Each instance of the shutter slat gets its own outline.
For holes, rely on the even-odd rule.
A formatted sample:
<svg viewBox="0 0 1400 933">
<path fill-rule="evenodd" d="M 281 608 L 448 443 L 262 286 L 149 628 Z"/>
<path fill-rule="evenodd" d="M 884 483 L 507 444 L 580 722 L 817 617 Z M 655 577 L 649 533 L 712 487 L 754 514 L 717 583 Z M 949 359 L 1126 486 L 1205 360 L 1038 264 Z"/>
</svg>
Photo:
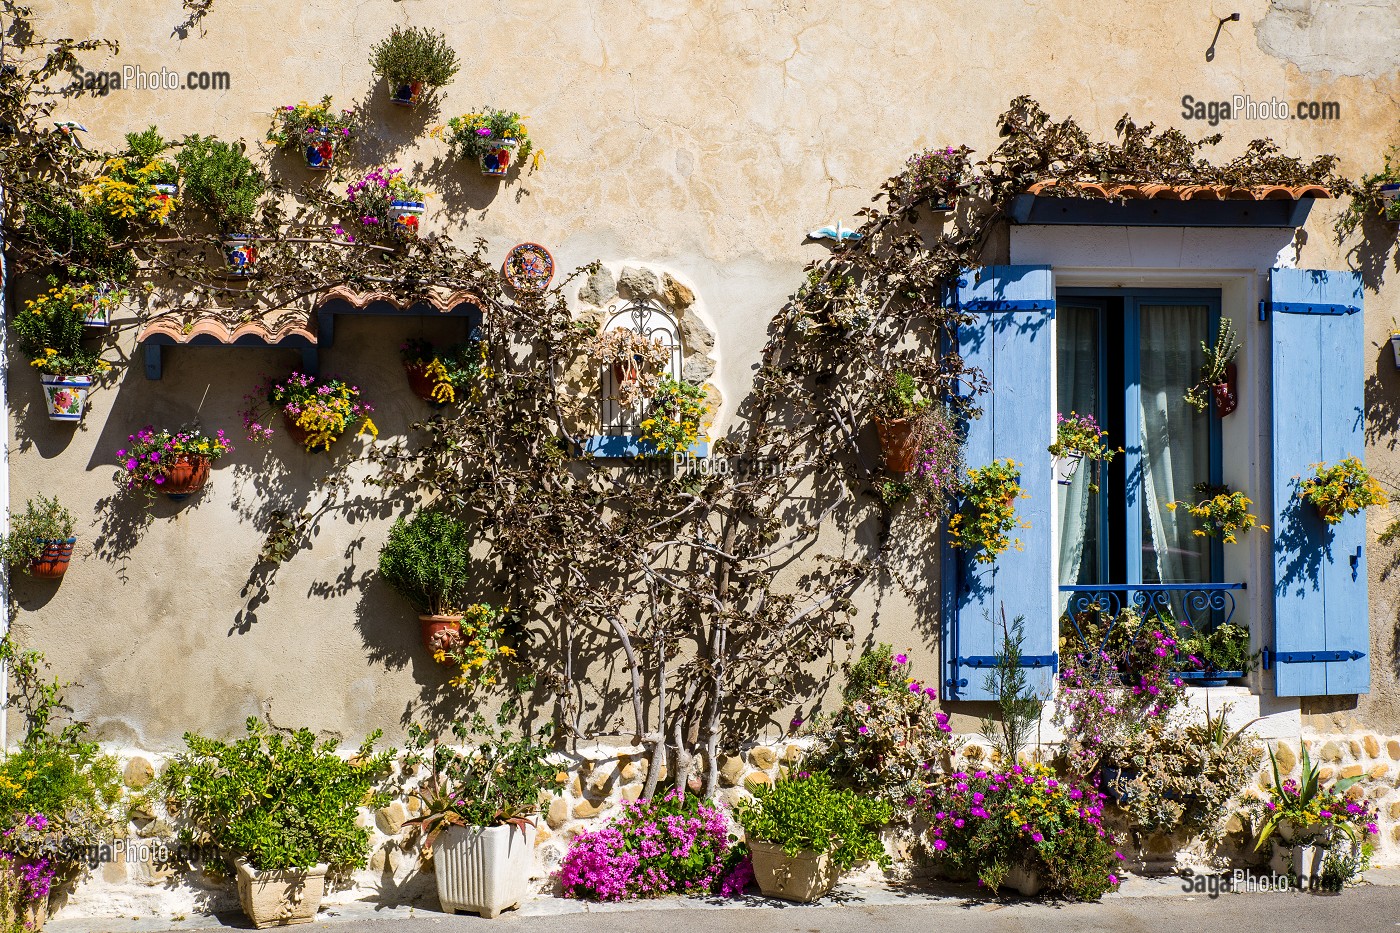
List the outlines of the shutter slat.
<svg viewBox="0 0 1400 933">
<path fill-rule="evenodd" d="M 1351 516 L 1330 527 L 1297 495 L 1299 478 L 1310 476 L 1317 462 L 1334 463 L 1346 456 L 1364 456 L 1364 346 L 1362 314 L 1339 313 L 1334 309 L 1362 307 L 1361 276 L 1352 272 L 1276 269 L 1271 274 L 1271 303 L 1278 313 L 1271 315 L 1273 362 L 1273 445 L 1274 641 L 1276 690 L 1281 697 L 1363 693 L 1369 691 L 1369 628 L 1364 515 Z"/>
<path fill-rule="evenodd" d="M 1024 550 L 1008 550 L 992 565 L 978 564 L 969 556 L 954 550 L 945 561 L 944 696 L 949 699 L 991 700 L 985 685 L 987 660 L 1001 648 L 1000 621 L 1003 606 L 1008 620 L 1024 616 L 1023 656 L 1043 659 L 1054 655 L 1052 543 L 1050 505 L 1054 488 L 1049 445 L 1053 439 L 1054 418 L 1051 404 L 1054 291 L 1049 266 L 994 266 L 965 274 L 958 290 L 959 305 L 974 321 L 959 330 L 959 348 L 969 366 L 980 368 L 990 385 L 990 392 L 976 400 L 984 415 L 969 424 L 965 457 L 968 467 L 978 467 L 1008 456 L 1021 464 L 1022 484 L 1031 497 L 1017 501 L 1018 514 L 1032 526 L 1017 532 Z M 1047 693 L 1053 684 L 1053 665 L 1028 666 L 1028 679 L 1033 688 Z"/>
</svg>

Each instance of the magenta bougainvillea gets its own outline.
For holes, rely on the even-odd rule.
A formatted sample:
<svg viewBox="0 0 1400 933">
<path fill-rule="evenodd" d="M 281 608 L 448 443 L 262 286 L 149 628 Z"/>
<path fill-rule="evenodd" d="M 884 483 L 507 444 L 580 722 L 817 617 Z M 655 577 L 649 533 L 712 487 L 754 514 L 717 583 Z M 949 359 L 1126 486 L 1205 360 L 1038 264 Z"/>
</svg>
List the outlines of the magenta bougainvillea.
<svg viewBox="0 0 1400 933">
<path fill-rule="evenodd" d="M 740 894 L 753 875 L 746 847 L 738 841 L 726 811 L 674 789 L 663 797 L 633 802 L 624 800 L 621 815 L 603 828 L 575 836 L 557 876 L 565 896 L 610 901 L 655 897 L 670 894 L 718 894 L 726 897 Z"/>
</svg>

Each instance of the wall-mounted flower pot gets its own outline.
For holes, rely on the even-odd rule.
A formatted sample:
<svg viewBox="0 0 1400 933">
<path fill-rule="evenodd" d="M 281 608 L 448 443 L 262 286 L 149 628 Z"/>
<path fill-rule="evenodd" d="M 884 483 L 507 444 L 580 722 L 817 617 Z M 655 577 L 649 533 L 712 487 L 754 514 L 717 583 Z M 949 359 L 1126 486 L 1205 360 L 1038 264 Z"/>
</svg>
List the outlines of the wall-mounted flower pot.
<svg viewBox="0 0 1400 933">
<path fill-rule="evenodd" d="M 91 308 L 84 314 L 83 326 L 98 329 L 107 328 L 110 324 L 111 303 L 109 299 L 110 294 L 116 289 L 112 283 L 103 283 L 97 287 L 92 302 Z"/>
<path fill-rule="evenodd" d="M 203 455 L 177 454 L 167 468 L 165 482 L 158 487 L 171 499 L 179 501 L 200 490 L 206 485 L 210 472 L 210 459 Z"/>
<path fill-rule="evenodd" d="M 332 134 L 324 131 L 316 134 L 308 134 L 308 140 L 304 150 L 307 167 L 314 170 L 328 170 L 332 167 L 332 163 L 336 152 L 337 140 Z"/>
<path fill-rule="evenodd" d="M 42 579 L 61 579 L 68 568 L 76 541 L 75 536 L 61 540 L 39 540 L 43 547 L 39 557 L 31 561 L 29 571 L 31 576 Z"/>
<path fill-rule="evenodd" d="M 411 391 L 422 400 L 436 405 L 440 403 L 434 398 L 433 393 L 436 383 L 428 373 L 428 364 L 420 362 L 404 362 L 404 368 Z"/>
<path fill-rule="evenodd" d="M 492 139 L 490 148 L 479 155 L 480 169 L 483 175 L 490 177 L 501 178 L 507 175 L 514 159 L 515 151 L 518 146 L 517 140 L 499 139 Z"/>
<path fill-rule="evenodd" d="M 156 197 L 163 205 L 177 195 L 178 189 L 176 185 L 167 183 L 157 183 L 152 186 L 156 193 Z M 168 222 L 168 213 L 166 218 L 160 221 L 161 225 L 166 225 Z"/>
<path fill-rule="evenodd" d="M 389 217 L 394 224 L 396 231 L 412 236 L 418 236 L 420 220 L 425 210 L 425 204 L 420 201 L 393 200 L 389 209 Z"/>
<path fill-rule="evenodd" d="M 750 838 L 747 841 L 751 851 L 754 876 L 764 896 L 805 903 L 815 901 L 829 893 L 839 879 L 841 871 L 828 852 L 805 850 L 789 857 L 781 846 Z"/>
<path fill-rule="evenodd" d="M 420 101 L 425 82 L 419 81 L 400 82 L 391 83 L 391 104 L 407 107 L 414 107 Z"/>
<path fill-rule="evenodd" d="M 875 422 L 883 455 L 884 467 L 892 474 L 903 475 L 913 471 L 918 452 L 917 422 L 911 418 L 888 419 L 876 417 Z"/>
<path fill-rule="evenodd" d="M 90 375 L 54 375 L 42 374 L 40 378 L 49 418 L 53 421 L 75 424 L 82 420 L 92 380 Z"/>
<path fill-rule="evenodd" d="M 245 913 L 257 929 L 312 922 L 323 896 L 327 865 L 322 864 L 309 869 L 294 869 L 270 871 L 258 871 L 241 858 L 236 861 L 237 885 L 240 903 Z"/>
<path fill-rule="evenodd" d="M 451 615 L 419 615 L 421 636 L 424 645 L 430 654 L 453 647 L 453 640 L 460 641 L 460 622 L 462 618 L 461 614 Z"/>
<path fill-rule="evenodd" d="M 1213 385 L 1212 392 L 1218 416 L 1224 417 L 1234 412 L 1238 405 L 1237 383 L 1238 377 L 1236 364 L 1230 363 L 1225 366 L 1224 381 Z"/>
<path fill-rule="evenodd" d="M 1397 369 L 1400 369 L 1400 332 L 1393 332 L 1390 336 L 1390 342 L 1395 360 Z"/>
<path fill-rule="evenodd" d="M 227 234 L 223 241 L 229 272 L 234 275 L 244 276 L 253 274 L 258 258 L 258 250 L 255 237 L 249 234 Z"/>
<path fill-rule="evenodd" d="M 1070 485 L 1075 474 L 1081 465 L 1083 458 L 1082 454 L 1072 453 L 1054 457 L 1052 463 L 1056 482 L 1060 485 Z"/>
<path fill-rule="evenodd" d="M 529 892 L 529 877 L 537 828 L 531 823 L 524 829 L 511 825 L 484 827 L 450 826 L 438 836 L 433 845 L 434 871 L 440 905 L 445 912 L 474 911 L 484 918 L 495 918 L 502 911 L 519 905 Z"/>
<path fill-rule="evenodd" d="M 295 444 L 304 448 L 306 443 L 310 436 L 310 432 L 299 426 L 284 409 L 281 413 L 288 436 Z"/>
<path fill-rule="evenodd" d="M 1380 186 L 1379 193 L 1383 211 L 1387 208 L 1400 197 L 1400 183 L 1387 183 Z"/>
</svg>

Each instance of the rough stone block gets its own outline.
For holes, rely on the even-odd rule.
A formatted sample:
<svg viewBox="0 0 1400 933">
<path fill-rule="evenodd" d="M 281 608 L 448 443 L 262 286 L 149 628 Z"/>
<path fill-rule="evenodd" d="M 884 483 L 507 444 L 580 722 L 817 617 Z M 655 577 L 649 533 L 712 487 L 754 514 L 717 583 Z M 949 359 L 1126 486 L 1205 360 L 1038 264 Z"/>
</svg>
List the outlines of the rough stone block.
<svg viewBox="0 0 1400 933">
<path fill-rule="evenodd" d="M 551 828 L 557 829 L 569 819 L 570 810 L 568 801 L 562 797 L 556 797 L 551 803 L 546 815 L 546 821 Z"/>
<path fill-rule="evenodd" d="M 1329 741 L 1323 745 L 1317 757 L 1320 761 L 1340 762 L 1343 758 L 1343 754 L 1342 749 L 1337 742 Z"/>
<path fill-rule="evenodd" d="M 759 746 L 750 750 L 749 757 L 754 766 L 765 771 L 770 769 L 777 763 L 777 755 L 774 749 L 764 746 Z"/>
<path fill-rule="evenodd" d="M 736 786 L 739 779 L 745 768 L 745 764 L 743 758 L 737 755 L 726 755 L 721 757 L 719 773 L 722 786 Z"/>
<path fill-rule="evenodd" d="M 1328 767 L 1324 767 L 1319 770 L 1318 775 L 1319 781 L 1324 782 L 1330 780 L 1335 773 L 1335 769 Z"/>
<path fill-rule="evenodd" d="M 1386 746 L 1388 756 L 1394 760 L 1400 761 L 1400 740 L 1389 740 Z"/>
<path fill-rule="evenodd" d="M 674 310 L 682 310 L 694 303 L 695 297 L 693 291 L 688 287 L 674 278 L 669 274 L 665 274 L 662 281 L 662 300 Z"/>
<path fill-rule="evenodd" d="M 1373 780 L 1377 780 L 1386 777 L 1388 770 L 1388 765 L 1381 763 L 1373 766 L 1367 773 L 1368 777 Z"/>
<path fill-rule="evenodd" d="M 375 820 L 380 831 L 389 836 L 396 835 L 401 829 L 403 824 L 408 817 L 407 811 L 402 801 L 394 801 L 387 805 L 377 810 Z"/>
<path fill-rule="evenodd" d="M 641 784 L 632 784 L 623 788 L 620 795 L 625 799 L 635 801 L 640 798 L 644 788 Z"/>
<path fill-rule="evenodd" d="M 1275 757 L 1280 773 L 1284 775 L 1290 774 L 1296 766 L 1298 759 L 1297 755 L 1290 745 L 1284 742 L 1279 742 L 1274 751 Z"/>
<path fill-rule="evenodd" d="M 768 774 L 761 772 L 757 772 L 747 776 L 744 782 L 744 787 L 752 793 L 757 787 L 770 787 L 772 784 L 772 779 Z"/>
<path fill-rule="evenodd" d="M 576 803 L 573 808 L 572 813 L 573 818 L 578 819 L 590 819 L 596 817 L 601 812 L 605 805 L 603 802 L 596 803 L 585 800 Z"/>
<path fill-rule="evenodd" d="M 655 273 L 649 270 L 633 267 L 628 267 L 623 270 L 618 279 L 618 290 L 627 297 L 638 298 L 656 297 L 660 295 L 661 288 L 659 279 Z"/>
<path fill-rule="evenodd" d="M 1368 757 L 1374 758 L 1380 756 L 1380 747 L 1378 739 L 1373 735 L 1367 734 L 1363 739 L 1363 745 L 1365 752 Z"/>
<path fill-rule="evenodd" d="M 123 771 L 123 783 L 130 789 L 141 789 L 148 785 L 155 777 L 155 770 L 151 762 L 144 757 L 136 756 L 128 761 Z"/>
<path fill-rule="evenodd" d="M 803 754 L 802 749 L 798 746 L 794 744 L 789 744 L 786 748 L 783 757 L 784 761 L 790 765 L 795 763 L 801 759 Z"/>
<path fill-rule="evenodd" d="M 1389 817 L 1393 820 L 1400 820 L 1400 800 L 1391 803 L 1389 807 Z"/>
<path fill-rule="evenodd" d="M 617 284 L 611 272 L 605 268 L 601 268 L 596 272 L 591 274 L 584 285 L 579 290 L 578 297 L 581 302 L 594 305 L 604 305 L 618 294 Z"/>
<path fill-rule="evenodd" d="M 1339 777 L 1343 779 L 1357 777 L 1361 776 L 1364 772 L 1364 768 L 1358 764 L 1343 767 L 1339 773 Z"/>
</svg>

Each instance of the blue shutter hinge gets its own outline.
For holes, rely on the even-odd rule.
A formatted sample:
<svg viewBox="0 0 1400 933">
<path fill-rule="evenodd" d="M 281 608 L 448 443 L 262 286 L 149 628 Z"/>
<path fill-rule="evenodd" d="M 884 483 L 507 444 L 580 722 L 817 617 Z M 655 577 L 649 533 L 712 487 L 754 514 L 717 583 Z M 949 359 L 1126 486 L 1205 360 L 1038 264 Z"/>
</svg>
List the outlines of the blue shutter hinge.
<svg viewBox="0 0 1400 933">
<path fill-rule="evenodd" d="M 1261 653 L 1263 670 L 1269 670 L 1274 663 L 1308 663 L 1354 661 L 1365 657 L 1366 653 L 1354 650 L 1296 651 L 1276 652 L 1266 646 Z"/>
<path fill-rule="evenodd" d="M 1058 653 L 1053 653 L 1046 655 L 1023 655 L 1020 659 L 1020 666 L 1034 668 L 1050 667 L 1053 671 L 1058 668 Z M 996 656 L 971 656 L 969 657 L 957 657 L 955 663 L 959 666 L 977 668 L 993 668 L 997 666 L 1000 659 Z"/>
<path fill-rule="evenodd" d="M 974 298 L 964 301 L 961 305 L 962 310 L 980 312 L 1030 311 L 1044 310 L 1055 311 L 1055 299 L 990 299 Z"/>
<path fill-rule="evenodd" d="M 1363 546 L 1358 545 L 1354 554 L 1350 555 L 1350 563 L 1352 579 L 1355 582 L 1358 578 L 1359 565 L 1363 552 Z"/>
<path fill-rule="evenodd" d="M 1259 322 L 1267 322 L 1267 305 L 1265 299 L 1260 299 L 1258 305 L 1258 318 Z"/>
<path fill-rule="evenodd" d="M 1296 302 L 1274 302 L 1263 298 L 1259 303 L 1259 321 L 1263 322 L 1267 320 L 1267 316 L 1270 309 L 1277 313 L 1328 315 L 1336 316 L 1353 314 L 1361 311 L 1360 307 L 1347 304 L 1331 304 Z"/>
</svg>

